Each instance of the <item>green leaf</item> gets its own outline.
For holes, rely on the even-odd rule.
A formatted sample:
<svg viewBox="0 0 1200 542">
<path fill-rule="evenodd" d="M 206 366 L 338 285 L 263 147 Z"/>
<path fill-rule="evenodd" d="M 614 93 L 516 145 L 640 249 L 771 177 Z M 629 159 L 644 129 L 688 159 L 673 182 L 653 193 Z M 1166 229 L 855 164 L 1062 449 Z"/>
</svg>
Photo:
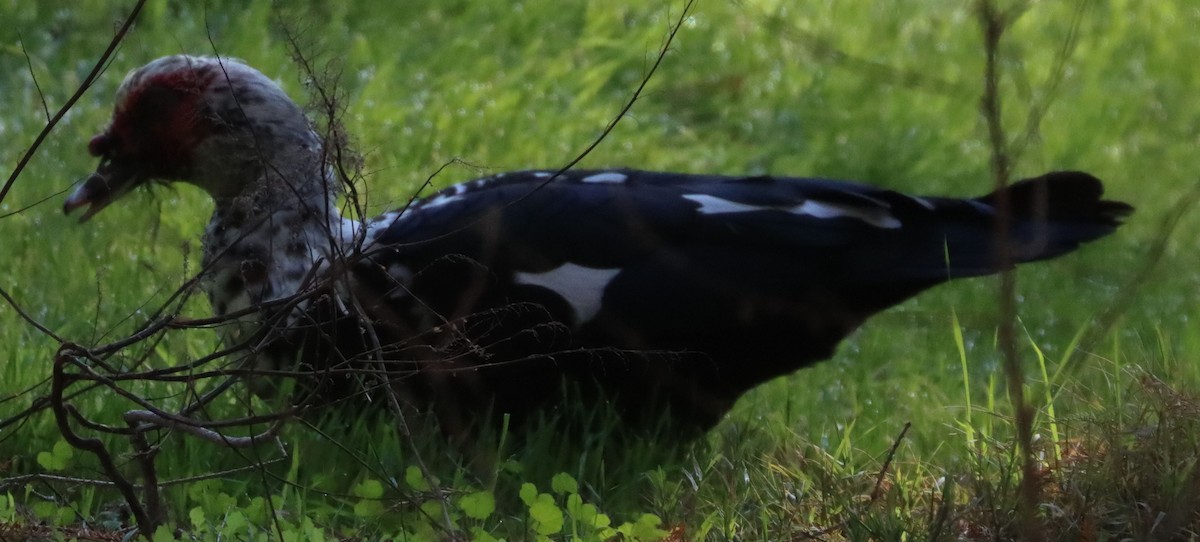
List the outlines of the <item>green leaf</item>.
<svg viewBox="0 0 1200 542">
<path fill-rule="evenodd" d="M 236 507 L 238 503 L 238 499 L 225 492 L 219 492 L 215 500 L 215 510 L 224 511 Z"/>
<path fill-rule="evenodd" d="M 573 517 L 580 520 L 587 521 L 585 518 L 581 517 L 583 505 L 582 498 L 576 493 L 572 493 L 567 497 L 566 504 L 566 511 Z"/>
<path fill-rule="evenodd" d="M 198 530 L 206 524 L 206 518 L 204 510 L 200 507 L 193 507 L 189 513 L 189 519 L 194 530 Z"/>
<path fill-rule="evenodd" d="M 249 503 L 241 509 L 244 512 L 249 523 L 254 524 L 264 524 L 270 521 L 273 510 L 264 497 L 258 496 L 251 498 Z"/>
<path fill-rule="evenodd" d="M 64 440 L 58 440 L 53 447 L 53 454 L 55 457 L 64 461 L 70 460 L 73 456 L 73 447 Z"/>
<path fill-rule="evenodd" d="M 416 520 L 411 526 L 411 531 L 407 531 L 404 537 L 395 539 L 396 540 L 419 542 L 431 542 L 446 539 L 439 534 L 445 534 L 444 527 L 436 527 L 427 519 Z"/>
<path fill-rule="evenodd" d="M 47 501 L 41 501 L 34 503 L 31 507 L 35 517 L 39 519 L 47 522 L 52 518 L 59 508 L 59 506 L 53 502 Z"/>
<path fill-rule="evenodd" d="M 151 539 L 154 542 L 174 542 L 176 540 L 171 528 L 166 525 L 160 525 L 155 531 Z"/>
<path fill-rule="evenodd" d="M 0 494 L 0 521 L 12 523 L 15 522 L 16 514 L 15 498 L 13 497 L 11 493 Z"/>
<path fill-rule="evenodd" d="M 416 465 L 409 465 L 405 472 L 405 481 L 408 486 L 417 491 L 429 491 L 431 488 L 429 481 L 426 480 L 421 470 Z"/>
<path fill-rule="evenodd" d="M 363 499 L 356 503 L 354 507 L 354 516 L 361 518 L 373 518 L 382 515 L 384 511 L 384 506 L 379 500 L 367 500 Z"/>
<path fill-rule="evenodd" d="M 302 528 L 306 536 L 305 540 L 309 542 L 325 542 L 326 539 L 324 530 L 316 527 L 311 518 L 305 517 L 302 523 Z"/>
<path fill-rule="evenodd" d="M 545 535 L 555 534 L 561 531 L 564 523 L 564 517 L 560 508 L 554 503 L 552 498 L 547 494 L 541 494 L 535 503 L 529 507 L 530 516 L 535 520 L 535 530 L 538 534 Z"/>
<path fill-rule="evenodd" d="M 630 534 L 636 540 L 661 540 L 669 534 L 668 532 L 659 528 L 662 522 L 661 518 L 653 514 L 642 514 L 634 524 Z"/>
<path fill-rule="evenodd" d="M 567 499 L 566 505 L 568 513 L 580 523 L 592 529 L 602 529 L 611 525 L 611 520 L 607 515 L 599 513 L 597 507 L 592 504 L 583 502 L 581 497 L 577 494 L 571 494 Z"/>
<path fill-rule="evenodd" d="M 221 531 L 226 534 L 232 534 L 239 533 L 246 527 L 247 523 L 245 515 L 240 511 L 235 510 L 227 514 L 225 520 L 225 528 Z"/>
<path fill-rule="evenodd" d="M 518 461 L 514 459 L 508 459 L 501 464 L 500 469 L 505 472 L 512 474 L 519 474 L 523 472 L 524 466 Z"/>
<path fill-rule="evenodd" d="M 368 499 L 381 499 L 384 493 L 384 488 L 382 484 L 379 480 L 371 479 L 367 479 L 353 487 L 353 494 L 361 498 Z"/>
<path fill-rule="evenodd" d="M 48 470 L 53 471 L 61 471 L 68 467 L 73 456 L 73 449 L 68 443 L 63 440 L 59 440 L 53 446 L 52 451 L 48 452 L 44 451 L 37 454 L 37 461 L 39 465 Z"/>
<path fill-rule="evenodd" d="M 478 520 L 483 520 L 490 516 L 495 510 L 495 497 L 490 491 L 484 490 L 464 495 L 459 502 L 459 506 L 467 517 Z"/>
<path fill-rule="evenodd" d="M 187 496 L 189 501 L 204 506 L 210 506 L 215 500 L 220 498 L 220 491 L 221 487 L 219 481 L 214 479 L 196 481 L 195 483 L 187 484 Z M 210 507 L 209 510 L 214 510 Z"/>
<path fill-rule="evenodd" d="M 471 540 L 474 542 L 501 542 L 493 536 L 487 531 L 480 527 L 474 527 L 470 529 L 471 535 Z"/>
<path fill-rule="evenodd" d="M 536 498 L 538 494 L 537 488 L 534 484 L 526 482 L 520 487 L 519 494 L 520 498 L 527 506 L 531 506 L 536 502 Z"/>
<path fill-rule="evenodd" d="M 71 507 L 60 507 L 58 510 L 54 519 L 56 526 L 65 526 L 76 522 L 76 513 Z"/>
<path fill-rule="evenodd" d="M 62 467 L 58 466 L 53 455 L 49 452 L 38 452 L 36 459 L 38 464 L 43 468 L 47 470 L 54 471 L 61 470 Z"/>
<path fill-rule="evenodd" d="M 578 493 L 578 483 L 572 476 L 564 472 L 560 472 L 552 477 L 551 484 L 551 488 L 553 492 L 561 495 L 568 494 Z"/>
<path fill-rule="evenodd" d="M 428 518 L 438 518 L 442 517 L 442 501 L 434 499 L 421 502 L 421 513 L 424 514 Z M 458 516 L 458 513 L 450 513 L 450 524 L 445 526 L 454 526 L 455 520 Z"/>
</svg>

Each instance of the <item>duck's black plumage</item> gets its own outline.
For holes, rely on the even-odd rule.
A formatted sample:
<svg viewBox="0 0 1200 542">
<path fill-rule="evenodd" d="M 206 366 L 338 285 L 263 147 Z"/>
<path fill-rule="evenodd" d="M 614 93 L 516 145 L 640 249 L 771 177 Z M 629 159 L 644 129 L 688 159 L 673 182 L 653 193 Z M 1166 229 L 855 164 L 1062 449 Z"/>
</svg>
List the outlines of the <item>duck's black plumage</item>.
<svg viewBox="0 0 1200 542">
<path fill-rule="evenodd" d="M 362 299 L 378 300 L 376 328 L 402 322 L 393 336 L 412 337 L 446 319 L 462 323 L 440 327 L 450 349 L 430 351 L 431 386 L 461 397 L 440 401 L 470 411 L 484 407 L 473 400 L 496 401 L 499 410 L 522 413 L 558 396 L 563 376 L 585 389 L 595 383 L 637 419 L 668 407 L 676 419 L 704 427 L 718 420 L 742 393 L 765 381 L 831 356 L 838 342 L 871 315 L 948 279 L 995 273 L 1009 264 L 1052 258 L 1112 232 L 1129 209 L 1125 204 L 1101 200 L 1101 182 L 1082 172 L 1053 173 L 1008 187 L 1012 220 L 1003 251 L 998 243 L 996 194 L 975 199 L 921 198 L 862 185 L 827 180 L 766 177 L 737 178 L 623 170 L 617 171 L 515 172 L 454 186 L 402 210 L 375 219 L 366 261 L 357 268 Z M 414 357 L 426 344 L 407 350 Z M 422 388 L 422 375 L 410 382 Z"/>
</svg>

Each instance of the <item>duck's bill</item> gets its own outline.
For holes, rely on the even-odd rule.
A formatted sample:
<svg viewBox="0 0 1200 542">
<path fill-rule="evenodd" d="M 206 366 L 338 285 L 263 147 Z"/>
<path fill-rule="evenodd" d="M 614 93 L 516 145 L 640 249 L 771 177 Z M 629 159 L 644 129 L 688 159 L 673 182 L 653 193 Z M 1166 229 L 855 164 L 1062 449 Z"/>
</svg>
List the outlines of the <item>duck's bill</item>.
<svg viewBox="0 0 1200 542">
<path fill-rule="evenodd" d="M 111 160 L 106 160 L 65 200 L 63 207 L 64 214 L 69 214 L 80 208 L 87 207 L 79 219 L 80 224 L 85 222 L 126 193 L 141 180 L 133 168 L 123 167 Z"/>
</svg>

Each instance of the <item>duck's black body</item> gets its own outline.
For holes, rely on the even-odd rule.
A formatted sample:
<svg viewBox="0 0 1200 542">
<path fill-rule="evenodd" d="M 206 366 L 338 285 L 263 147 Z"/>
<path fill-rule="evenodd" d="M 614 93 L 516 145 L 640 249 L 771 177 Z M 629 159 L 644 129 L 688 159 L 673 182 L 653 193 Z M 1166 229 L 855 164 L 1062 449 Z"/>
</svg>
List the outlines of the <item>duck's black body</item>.
<svg viewBox="0 0 1200 542">
<path fill-rule="evenodd" d="M 489 408 L 519 416 L 558 401 L 563 388 L 587 392 L 598 384 L 603 397 L 615 400 L 630 421 L 654 423 L 667 410 L 676 424 L 704 429 L 719 420 L 741 394 L 767 380 L 831 356 L 837 344 L 869 316 L 948 279 L 992 274 L 1011 264 L 1055 257 L 1112 232 L 1129 207 L 1100 199 L 1102 185 L 1089 175 L 1064 171 L 1021 182 L 1008 189 L 1012 216 L 1005 246 L 998 244 L 996 195 L 975 199 L 920 198 L 861 185 L 826 180 L 766 177 L 737 178 L 626 171 L 514 172 L 456 186 L 372 222 L 364 261 L 353 267 L 358 298 L 371 316 L 368 326 L 384 336 L 382 343 L 400 345 L 383 356 L 415 370 L 401 372 L 404 387 L 416 401 L 435 403 L 443 418 L 462 425 Z M 373 341 L 351 339 L 364 348 Z"/>
</svg>

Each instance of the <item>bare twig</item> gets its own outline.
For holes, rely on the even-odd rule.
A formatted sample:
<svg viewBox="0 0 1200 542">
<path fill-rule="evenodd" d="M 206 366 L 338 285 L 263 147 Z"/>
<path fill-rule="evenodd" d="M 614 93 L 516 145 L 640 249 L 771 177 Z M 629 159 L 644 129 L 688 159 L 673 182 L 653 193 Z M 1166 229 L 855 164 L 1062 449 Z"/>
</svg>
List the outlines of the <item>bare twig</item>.
<svg viewBox="0 0 1200 542">
<path fill-rule="evenodd" d="M 671 26 L 655 59 L 630 97 L 621 109 L 602 131 L 584 150 L 535 188 L 531 189 L 530 193 L 509 203 L 509 205 L 516 205 L 534 192 L 551 183 L 582 161 L 596 149 L 628 114 L 639 99 L 646 88 L 665 59 L 678 33 L 693 10 L 696 0 L 687 0 L 679 16 Z"/>
<path fill-rule="evenodd" d="M 154 524 L 163 524 L 166 520 L 166 514 L 161 495 L 155 462 L 159 448 L 150 446 L 143 431 L 135 431 L 130 440 L 134 449 L 134 459 L 141 469 L 142 481 L 142 487 L 147 515 Z"/>
<path fill-rule="evenodd" d="M 32 60 L 25 46 L 24 39 L 18 29 L 18 42 L 22 55 L 26 61 L 30 76 L 33 83 L 43 109 L 47 124 L 50 123 L 51 118 L 44 92 L 41 88 L 34 68 Z"/>
<path fill-rule="evenodd" d="M 1009 23 L 1008 17 L 999 11 L 991 0 L 978 0 L 978 14 L 983 36 L 986 58 L 981 105 L 982 113 L 987 124 L 991 153 L 992 172 L 995 183 L 997 216 L 995 231 L 998 264 L 1001 269 L 999 292 L 998 342 L 1002 352 L 1009 396 L 1015 412 L 1015 422 L 1022 468 L 1018 505 L 1022 538 L 1028 542 L 1042 540 L 1044 536 L 1036 517 L 1039 490 L 1036 457 L 1032 446 L 1034 412 L 1024 396 L 1024 377 L 1016 345 L 1016 313 L 1015 274 L 1011 271 L 1012 255 L 1009 250 L 1011 220 L 1011 202 L 1006 188 L 1011 178 L 1010 154 L 1002 122 L 998 59 L 1000 40 Z"/>
<path fill-rule="evenodd" d="M 91 453 L 96 457 L 106 475 L 114 484 L 125 500 L 142 533 L 153 532 L 158 524 L 148 514 L 137 495 L 134 487 L 123 475 L 105 446 L 99 439 L 81 437 L 71 428 L 68 418 L 66 404 L 63 399 L 64 392 L 70 378 L 65 371 L 65 366 L 75 360 L 79 347 L 70 343 L 62 345 L 56 354 L 54 362 L 51 395 L 51 408 L 63 439 L 74 448 Z"/>
<path fill-rule="evenodd" d="M 267 442 L 273 442 L 281 427 L 281 423 L 275 419 L 267 430 L 255 435 L 240 437 L 226 435 L 212 429 L 202 422 L 196 421 L 191 424 L 183 423 L 151 411 L 141 410 L 133 410 L 125 413 L 124 418 L 130 425 L 143 424 L 157 428 L 178 429 L 206 441 L 229 448 L 247 448 Z M 247 420 L 235 425 L 240 426 L 251 425 L 258 420 Z M 138 432 L 143 432 L 151 427 L 138 427 Z"/>
<path fill-rule="evenodd" d="M 56 475 L 44 473 L 36 473 L 5 478 L 0 478 L 0 492 L 35 482 L 54 482 L 95 487 L 116 487 L 115 483 L 110 480 L 105 480 L 84 478 Z M 244 466 L 240 467 L 193 476 L 163 481 L 157 485 L 162 488 L 193 483 L 210 479 L 220 478 L 258 468 L 255 466 Z M 286 459 L 281 457 L 269 460 L 265 463 L 270 464 L 278 463 Z M 143 486 L 135 484 L 133 489 L 142 490 Z"/>
<path fill-rule="evenodd" d="M 881 490 L 883 482 L 898 449 L 908 431 L 911 427 L 911 422 L 906 422 L 901 431 L 896 438 L 886 457 L 885 461 L 878 474 L 869 501 L 873 503 L 881 496 L 882 492 Z"/>
<path fill-rule="evenodd" d="M 9 304 L 18 315 L 21 318 L 40 332 L 60 343 L 65 342 L 55 332 L 39 322 L 26 312 L 6 290 L 0 287 L 0 296 Z"/>
</svg>

